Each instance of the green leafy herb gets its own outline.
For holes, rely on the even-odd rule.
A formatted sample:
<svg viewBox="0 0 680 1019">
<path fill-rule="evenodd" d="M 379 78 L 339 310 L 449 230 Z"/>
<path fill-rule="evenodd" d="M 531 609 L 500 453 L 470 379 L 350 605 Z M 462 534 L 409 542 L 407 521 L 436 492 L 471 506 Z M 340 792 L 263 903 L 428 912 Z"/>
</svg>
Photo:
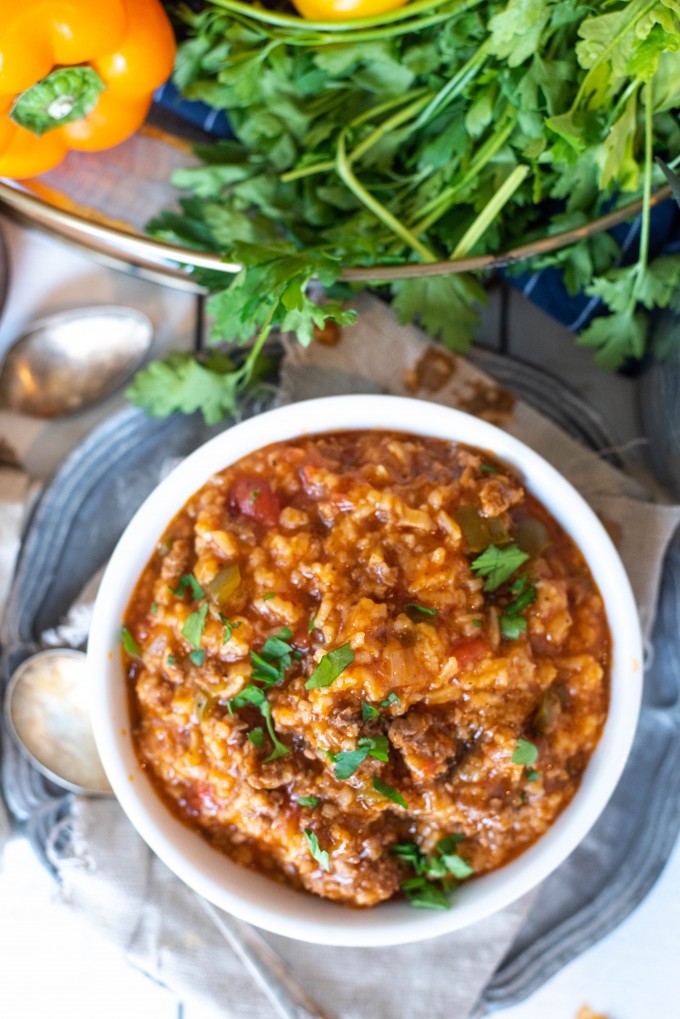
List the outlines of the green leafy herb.
<svg viewBox="0 0 680 1019">
<path fill-rule="evenodd" d="M 310 853 L 324 871 L 330 871 L 329 856 L 328 851 L 320 849 L 318 838 L 316 834 L 309 829 L 304 829 L 304 834 L 307 841 Z"/>
<path fill-rule="evenodd" d="M 320 801 L 319 797 L 313 796 L 309 796 L 305 797 L 298 797 L 297 801 L 300 805 L 305 807 L 314 808 L 318 805 Z"/>
<path fill-rule="evenodd" d="M 120 639 L 125 650 L 131 656 L 141 657 L 141 651 L 137 643 L 131 633 L 126 626 L 122 626 L 120 632 Z"/>
<path fill-rule="evenodd" d="M 535 585 L 529 585 L 527 575 L 525 572 L 510 585 L 510 591 L 516 594 L 516 598 L 505 607 L 500 619 L 500 627 L 502 635 L 508 639 L 517 639 L 521 633 L 526 632 L 527 626 L 526 620 L 521 613 L 536 600 L 537 592 Z"/>
<path fill-rule="evenodd" d="M 521 550 L 515 542 L 502 548 L 491 545 L 471 563 L 472 569 L 478 574 L 487 578 L 483 590 L 489 592 L 493 592 L 511 577 L 519 567 L 528 559 L 529 555 Z"/>
<path fill-rule="evenodd" d="M 414 843 L 397 844 L 391 848 L 391 852 L 412 869 L 415 875 L 402 882 L 401 888 L 411 905 L 419 908 L 450 909 L 449 895 L 459 882 L 467 879 L 474 873 L 473 868 L 455 851 L 456 847 L 465 837 L 459 834 L 452 834 L 440 840 L 434 853 L 429 857 Z"/>
<path fill-rule="evenodd" d="M 370 719 L 377 718 L 380 716 L 379 710 L 366 702 L 362 700 L 362 720 L 366 721 Z"/>
<path fill-rule="evenodd" d="M 402 795 L 397 790 L 385 783 L 384 783 L 374 776 L 373 779 L 373 788 L 379 793 L 398 805 L 406 809 L 408 808 L 408 804 Z"/>
<path fill-rule="evenodd" d="M 351 646 L 347 643 L 331 651 L 324 655 L 305 683 L 305 689 L 311 689 L 324 688 L 330 686 L 354 660 L 354 653 Z"/>
<path fill-rule="evenodd" d="M 180 578 L 176 588 L 169 588 L 172 593 L 179 597 L 183 597 L 187 590 L 191 590 L 192 600 L 199 600 L 205 596 L 204 590 L 196 578 L 193 574 L 183 574 Z"/>
<path fill-rule="evenodd" d="M 241 621 L 232 622 L 227 617 L 220 613 L 220 619 L 224 626 L 224 630 L 222 644 L 226 644 L 233 637 L 233 631 L 241 626 Z"/>
<path fill-rule="evenodd" d="M 391 692 L 381 703 L 380 701 L 380 706 L 385 708 L 389 707 L 394 704 L 401 704 L 400 699 L 395 692 Z"/>
<path fill-rule="evenodd" d="M 199 666 L 204 663 L 205 656 L 205 652 L 202 650 L 195 650 L 190 653 L 189 657 L 195 665 Z"/>
<path fill-rule="evenodd" d="M 411 603 L 407 603 L 407 607 L 414 611 L 419 612 L 426 615 L 432 616 L 436 615 L 439 611 L 439 609 L 426 607 L 417 603 Z"/>
<path fill-rule="evenodd" d="M 680 148 L 677 19 L 672 0 L 614 0 L 606 6 L 537 0 L 419 3 L 381 15 L 379 21 L 323 24 L 285 17 L 265 6 L 221 2 L 178 6 L 184 22 L 174 81 L 186 96 L 228 111 L 236 138 L 197 147 L 204 164 L 176 170 L 173 182 L 185 192 L 179 207 L 160 214 L 148 227 L 155 238 L 215 254 L 242 270 L 228 274 L 197 270 L 194 277 L 215 292 L 209 306 L 216 341 L 255 342 L 240 367 L 213 348 L 202 355 L 176 354 L 143 370 L 129 389 L 130 397 L 156 414 L 202 411 L 210 422 L 235 412 L 242 391 L 258 382 L 263 345 L 271 327 L 295 331 L 304 345 L 327 319 L 347 325 L 353 316 L 342 306 L 337 282 L 342 266 L 376 267 L 385 282 L 396 263 L 422 264 L 463 254 L 493 254 L 570 229 L 572 242 L 521 265 L 521 270 L 559 269 L 570 292 L 587 290 L 603 312 L 580 336 L 604 365 L 643 355 L 648 333 L 646 310 L 672 300 L 672 280 L 680 281 L 680 255 L 650 259 L 650 194 L 664 178 L 652 155 L 674 162 Z M 386 282 L 400 320 L 415 320 L 453 349 L 464 350 L 474 332 L 484 293 L 476 277 L 462 273 Z M 638 245 L 625 252 L 610 234 L 585 231 L 583 226 L 637 198 L 643 203 Z M 309 291 L 313 278 L 327 291 Z M 634 264 L 620 264 L 625 253 Z"/>
<path fill-rule="evenodd" d="M 249 498 L 250 503 L 252 504 L 260 494 L 261 490 L 259 489 L 255 489 L 251 491 Z"/>
<path fill-rule="evenodd" d="M 228 706 L 230 710 L 243 708 L 248 703 L 258 708 L 264 719 L 269 736 L 274 746 L 273 752 L 266 758 L 264 763 L 268 763 L 289 753 L 290 749 L 279 741 L 275 732 L 271 715 L 271 707 L 263 690 L 251 682 L 236 696 L 230 699 Z"/>
<path fill-rule="evenodd" d="M 533 769 L 528 769 L 526 772 L 527 781 L 532 782 L 537 781 L 539 777 L 539 772 Z"/>
<path fill-rule="evenodd" d="M 512 755 L 512 763 L 530 768 L 537 760 L 539 755 L 538 750 L 534 743 L 521 738 L 517 740 L 517 745 Z"/>
<path fill-rule="evenodd" d="M 310 619 L 307 632 L 311 635 L 314 631 L 315 627 L 316 615 L 313 615 Z"/>
<path fill-rule="evenodd" d="M 387 736 L 381 734 L 373 738 L 369 737 L 363 737 L 359 739 L 355 750 L 339 752 L 335 754 L 330 754 L 329 758 L 334 765 L 334 776 L 342 782 L 352 776 L 364 760 L 369 756 L 386 763 L 389 759 L 389 742 Z"/>
<path fill-rule="evenodd" d="M 176 660 L 174 656 L 168 656 L 167 660 L 167 664 L 171 666 L 175 665 Z"/>
<path fill-rule="evenodd" d="M 264 731 L 261 727 L 256 727 L 248 732 L 247 737 L 252 744 L 258 748 L 262 748 L 265 740 Z"/>
<path fill-rule="evenodd" d="M 207 603 L 204 603 L 198 610 L 191 613 L 188 617 L 181 631 L 186 640 L 197 649 L 200 647 L 201 640 L 204 632 L 208 607 Z"/>
<path fill-rule="evenodd" d="M 271 591 L 266 593 L 262 596 L 262 600 L 265 601 L 271 600 L 272 598 L 276 597 L 276 592 Z"/>
<path fill-rule="evenodd" d="M 476 628 L 481 628 L 483 625 L 483 621 L 480 619 L 476 619 L 472 620 L 472 625 Z"/>
<path fill-rule="evenodd" d="M 480 465 L 480 470 L 484 472 L 494 474 L 498 473 L 498 468 L 490 464 L 484 463 Z"/>
<path fill-rule="evenodd" d="M 149 610 L 152 615 L 156 615 L 158 612 L 159 607 L 157 603 L 153 602 L 150 607 L 150 610 Z"/>
</svg>

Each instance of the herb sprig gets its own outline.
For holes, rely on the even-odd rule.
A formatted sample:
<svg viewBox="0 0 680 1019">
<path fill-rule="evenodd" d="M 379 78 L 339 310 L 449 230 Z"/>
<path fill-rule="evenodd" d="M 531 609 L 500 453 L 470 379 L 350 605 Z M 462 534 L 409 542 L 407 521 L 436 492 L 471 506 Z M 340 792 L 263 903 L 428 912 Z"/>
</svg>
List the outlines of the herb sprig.
<svg viewBox="0 0 680 1019">
<path fill-rule="evenodd" d="M 391 849 L 392 854 L 411 867 L 414 873 L 414 877 L 407 877 L 400 886 L 410 904 L 417 908 L 445 910 L 451 907 L 449 896 L 459 883 L 472 876 L 474 872 L 470 864 L 455 851 L 459 843 L 464 840 L 464 835 L 452 834 L 439 841 L 433 854 L 426 856 L 417 844 L 411 842 L 394 845 Z"/>
<path fill-rule="evenodd" d="M 650 194 L 664 180 L 652 154 L 674 160 L 680 150 L 678 65 L 678 12 L 669 0 L 613 0 L 605 8 L 556 0 L 422 0 L 365 22 L 315 23 L 238 0 L 212 0 L 197 13 L 182 5 L 188 37 L 178 51 L 174 82 L 185 95 L 227 111 L 236 138 L 196 147 L 204 165 L 177 170 L 172 180 L 186 193 L 179 211 L 164 211 L 148 227 L 156 238 L 220 255 L 239 270 L 229 274 L 196 270 L 194 276 L 215 293 L 208 303 L 216 341 L 254 342 L 241 366 L 213 348 L 200 359 L 177 351 L 139 373 L 128 394 L 155 415 L 201 410 L 210 422 L 235 412 L 240 393 L 258 379 L 263 345 L 272 326 L 295 332 L 305 346 L 326 320 L 348 325 L 353 316 L 339 302 L 347 294 L 335 285 L 343 266 L 377 266 L 386 282 L 392 265 L 506 251 L 528 240 L 571 229 L 575 241 L 552 254 L 536 257 L 525 269 L 559 268 L 569 292 L 585 291 L 606 312 L 583 331 L 578 342 L 596 349 L 599 362 L 609 368 L 644 354 L 648 328 L 644 311 L 677 301 L 680 255 L 650 257 Z M 415 320 L 452 349 L 465 350 L 475 330 L 484 293 L 475 276 L 459 274 L 397 280 L 388 285 L 394 308 L 401 321 Z M 631 259 L 610 233 L 583 236 L 584 225 L 638 197 L 643 200 L 639 244 Z"/>
</svg>

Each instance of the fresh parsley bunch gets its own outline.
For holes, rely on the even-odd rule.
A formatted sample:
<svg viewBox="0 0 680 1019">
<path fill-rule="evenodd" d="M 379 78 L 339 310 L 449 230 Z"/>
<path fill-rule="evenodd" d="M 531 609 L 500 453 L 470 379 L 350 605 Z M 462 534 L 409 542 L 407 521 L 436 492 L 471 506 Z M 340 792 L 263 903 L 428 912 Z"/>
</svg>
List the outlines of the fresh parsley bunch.
<svg viewBox="0 0 680 1019">
<path fill-rule="evenodd" d="M 649 259 L 649 197 L 661 175 L 653 156 L 671 160 L 680 150 L 680 0 L 616 0 L 595 6 L 564 0 L 418 0 L 386 15 L 347 22 L 317 23 L 235 0 L 212 0 L 198 13 L 182 9 L 190 36 L 180 47 L 174 80 L 187 98 L 201 100 L 228 113 L 236 139 L 197 147 L 204 165 L 175 172 L 174 183 L 189 193 L 178 212 L 164 212 L 149 227 L 155 236 L 195 248 L 219 252 L 244 267 L 225 287 L 220 280 L 209 304 L 217 337 L 240 343 L 256 339 L 245 364 L 234 372 L 180 355 L 141 374 L 130 396 L 156 413 L 199 408 L 205 395 L 211 420 L 233 409 L 238 392 L 248 383 L 266 334 L 272 326 L 295 331 L 304 344 L 326 318 L 344 324 L 351 319 L 332 292 L 344 266 L 382 266 L 395 310 L 402 321 L 414 319 L 453 350 L 465 350 L 475 329 L 483 289 L 471 274 L 390 281 L 390 267 L 506 250 L 545 235 L 585 225 L 604 213 L 642 197 L 643 211 L 637 261 L 622 267 L 620 248 L 609 233 L 587 237 L 539 263 L 560 266 L 569 289 L 601 298 L 610 314 L 596 318 L 578 340 L 595 348 L 601 365 L 611 368 L 644 354 L 648 321 L 643 311 L 677 300 L 680 256 Z M 315 277 L 327 288 L 327 304 L 309 297 L 308 282 Z"/>
</svg>

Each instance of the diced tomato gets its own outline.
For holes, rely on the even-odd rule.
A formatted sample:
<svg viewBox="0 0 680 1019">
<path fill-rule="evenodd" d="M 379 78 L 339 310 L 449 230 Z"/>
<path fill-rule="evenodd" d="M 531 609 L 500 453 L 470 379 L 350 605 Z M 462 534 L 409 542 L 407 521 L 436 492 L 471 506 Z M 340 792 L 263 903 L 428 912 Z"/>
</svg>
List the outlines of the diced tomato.
<svg viewBox="0 0 680 1019">
<path fill-rule="evenodd" d="M 235 481 L 231 490 L 231 498 L 240 513 L 267 525 L 272 526 L 277 523 L 281 509 L 280 500 L 267 483 L 258 478 L 242 477 Z"/>
<path fill-rule="evenodd" d="M 488 654 L 489 648 L 488 642 L 482 637 L 474 637 L 464 639 L 455 644 L 452 649 L 452 653 L 457 660 L 460 667 L 465 668 L 473 664 Z"/>
</svg>

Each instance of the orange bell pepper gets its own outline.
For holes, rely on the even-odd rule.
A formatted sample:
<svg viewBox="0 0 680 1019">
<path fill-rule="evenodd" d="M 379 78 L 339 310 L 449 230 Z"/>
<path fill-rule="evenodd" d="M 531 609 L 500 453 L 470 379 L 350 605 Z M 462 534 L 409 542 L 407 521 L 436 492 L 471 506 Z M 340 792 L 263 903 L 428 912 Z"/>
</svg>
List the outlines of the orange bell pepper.
<svg viewBox="0 0 680 1019">
<path fill-rule="evenodd" d="M 159 0 L 19 0 L 15 0 L 11 9 L 0 14 L 0 175 L 13 178 L 31 177 L 57 166 L 70 149 L 101 150 L 117 144 L 136 131 L 146 117 L 154 90 L 169 77 L 174 64 L 175 42 L 171 26 Z"/>
</svg>

